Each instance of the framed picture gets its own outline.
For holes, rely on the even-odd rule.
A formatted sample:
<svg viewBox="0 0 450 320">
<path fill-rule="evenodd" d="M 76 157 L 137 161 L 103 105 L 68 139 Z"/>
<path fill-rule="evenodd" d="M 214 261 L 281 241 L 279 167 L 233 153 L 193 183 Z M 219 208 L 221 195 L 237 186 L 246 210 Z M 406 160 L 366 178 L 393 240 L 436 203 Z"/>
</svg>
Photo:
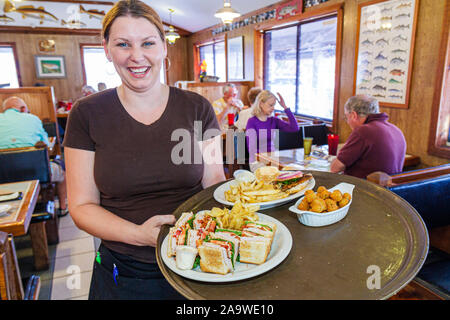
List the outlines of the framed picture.
<svg viewBox="0 0 450 320">
<path fill-rule="evenodd" d="M 244 51 L 243 46 L 244 40 L 243 36 L 239 36 L 239 37 L 227 39 L 227 44 L 228 80 L 244 80 Z"/>
<path fill-rule="evenodd" d="M 66 70 L 65 65 L 64 56 L 49 55 L 43 56 L 39 55 L 35 55 L 36 76 L 41 79 L 56 78 L 66 78 Z"/>
<path fill-rule="evenodd" d="M 414 46 L 419 0 L 376 0 L 359 5 L 358 14 L 358 29 L 354 81 L 354 94 L 368 94 L 377 98 L 381 107 L 408 108 L 413 59 Z"/>
</svg>

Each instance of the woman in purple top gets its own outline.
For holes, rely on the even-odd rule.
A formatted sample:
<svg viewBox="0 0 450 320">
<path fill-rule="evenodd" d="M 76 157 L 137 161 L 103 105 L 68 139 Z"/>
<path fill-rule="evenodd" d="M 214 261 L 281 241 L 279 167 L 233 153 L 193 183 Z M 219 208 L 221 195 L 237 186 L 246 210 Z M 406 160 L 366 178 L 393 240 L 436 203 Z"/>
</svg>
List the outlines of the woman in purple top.
<svg viewBox="0 0 450 320">
<path fill-rule="evenodd" d="M 270 152 L 274 150 L 274 138 L 277 130 L 292 132 L 298 131 L 299 129 L 296 119 L 290 110 L 285 104 L 284 100 L 278 92 L 278 100 L 275 95 L 267 90 L 265 90 L 258 94 L 255 102 L 253 112 L 253 117 L 248 120 L 246 128 L 246 133 L 249 156 L 249 162 L 251 163 L 255 162 L 255 154 L 261 152 Z M 289 120 L 289 123 L 274 117 L 272 115 L 277 100 L 283 108 Z"/>
</svg>

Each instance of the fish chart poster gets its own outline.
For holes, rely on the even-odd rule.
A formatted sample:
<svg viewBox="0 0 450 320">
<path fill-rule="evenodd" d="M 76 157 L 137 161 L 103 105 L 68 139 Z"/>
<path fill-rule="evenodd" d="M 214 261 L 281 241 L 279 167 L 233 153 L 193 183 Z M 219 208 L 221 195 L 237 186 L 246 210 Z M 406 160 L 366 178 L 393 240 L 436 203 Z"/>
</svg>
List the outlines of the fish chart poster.
<svg viewBox="0 0 450 320">
<path fill-rule="evenodd" d="M 376 98 L 382 107 L 408 108 L 409 100 L 409 90 L 413 59 L 414 41 L 419 0 L 398 0 L 382 1 L 378 0 L 359 5 L 357 50 L 356 54 L 354 94 L 368 94 Z"/>
</svg>

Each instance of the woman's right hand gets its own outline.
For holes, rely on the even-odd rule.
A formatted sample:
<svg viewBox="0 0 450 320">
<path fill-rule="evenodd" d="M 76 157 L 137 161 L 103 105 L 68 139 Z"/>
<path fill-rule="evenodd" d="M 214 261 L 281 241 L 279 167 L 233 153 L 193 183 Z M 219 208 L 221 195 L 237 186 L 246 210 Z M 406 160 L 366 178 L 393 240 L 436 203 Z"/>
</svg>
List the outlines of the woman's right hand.
<svg viewBox="0 0 450 320">
<path fill-rule="evenodd" d="M 171 215 L 157 215 L 150 218 L 142 224 L 138 226 L 138 238 L 137 240 L 140 245 L 145 246 L 149 246 L 156 247 L 157 240 L 161 227 L 166 224 L 169 225 L 174 225 L 176 221 L 175 216 Z"/>
</svg>

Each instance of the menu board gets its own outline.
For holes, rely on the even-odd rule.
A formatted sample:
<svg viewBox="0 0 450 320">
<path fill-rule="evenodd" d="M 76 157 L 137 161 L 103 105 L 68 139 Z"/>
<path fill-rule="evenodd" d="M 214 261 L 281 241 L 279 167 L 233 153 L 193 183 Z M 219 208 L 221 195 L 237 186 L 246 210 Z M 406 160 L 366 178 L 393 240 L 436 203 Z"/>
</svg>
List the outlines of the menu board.
<svg viewBox="0 0 450 320">
<path fill-rule="evenodd" d="M 354 90 L 355 94 L 368 94 L 376 98 L 382 106 L 404 108 L 408 108 L 409 98 L 409 91 L 411 75 L 418 4 L 419 0 L 400 0 L 382 1 L 378 0 L 359 5 L 359 15 L 357 47 Z"/>
</svg>

